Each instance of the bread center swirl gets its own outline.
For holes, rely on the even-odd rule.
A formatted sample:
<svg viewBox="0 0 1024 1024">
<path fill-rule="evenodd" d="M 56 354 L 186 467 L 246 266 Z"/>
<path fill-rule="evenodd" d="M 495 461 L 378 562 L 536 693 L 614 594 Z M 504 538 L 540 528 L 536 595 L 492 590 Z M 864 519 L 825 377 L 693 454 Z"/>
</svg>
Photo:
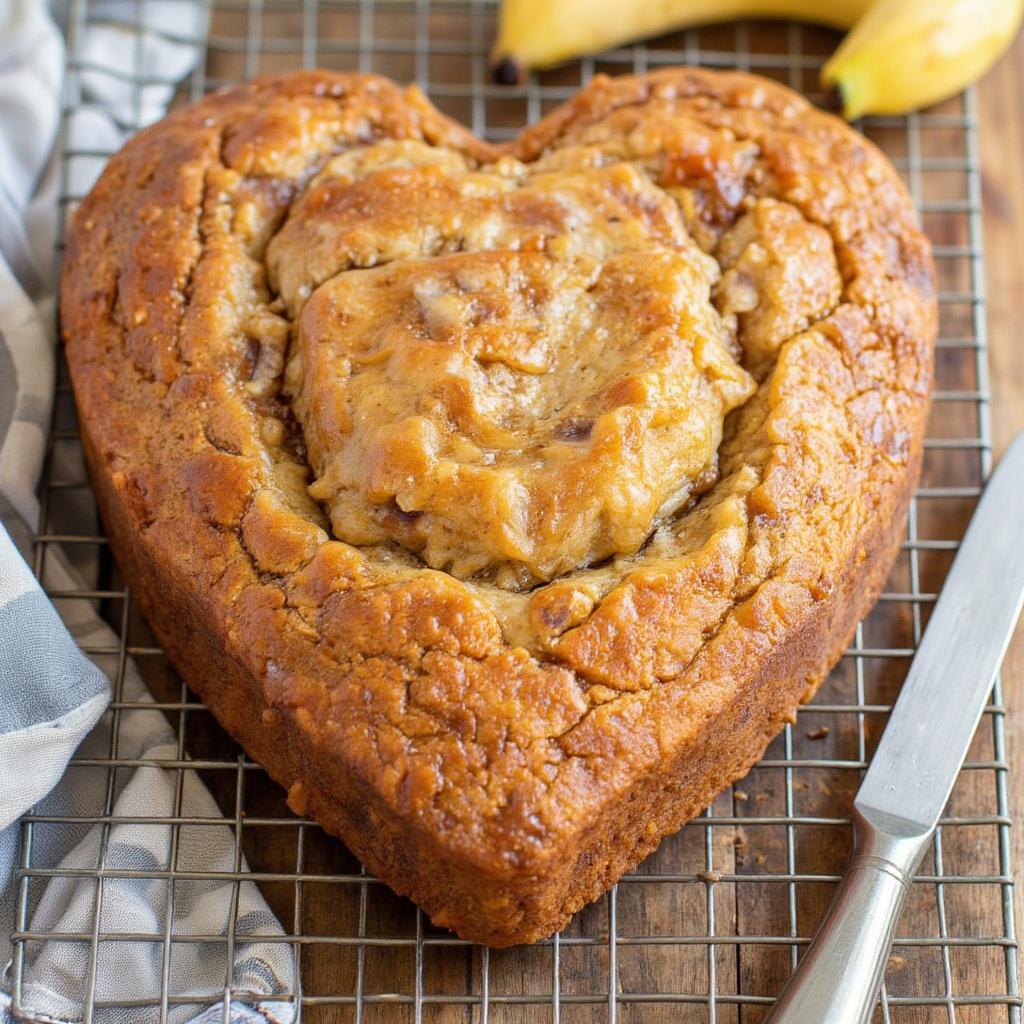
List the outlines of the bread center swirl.
<svg viewBox="0 0 1024 1024">
<path fill-rule="evenodd" d="M 719 265 L 692 241 L 675 201 L 630 163 L 602 163 L 582 151 L 552 170 L 508 160 L 477 170 L 458 155 L 412 142 L 385 142 L 336 157 L 311 183 L 267 251 L 272 278 L 297 327 L 286 380 L 314 476 L 309 492 L 327 508 L 335 536 L 357 546 L 394 542 L 459 578 L 489 572 L 501 586 L 515 590 L 612 556 L 635 553 L 658 524 L 715 482 L 725 416 L 754 393 L 756 382 L 740 364 L 730 330 L 711 300 Z"/>
</svg>

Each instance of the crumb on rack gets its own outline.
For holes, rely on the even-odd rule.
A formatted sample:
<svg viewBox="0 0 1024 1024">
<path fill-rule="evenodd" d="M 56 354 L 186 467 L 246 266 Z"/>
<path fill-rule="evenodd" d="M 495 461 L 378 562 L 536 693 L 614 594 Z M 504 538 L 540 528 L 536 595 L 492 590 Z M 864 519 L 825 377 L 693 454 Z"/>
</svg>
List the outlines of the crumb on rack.
<svg viewBox="0 0 1024 1024">
<path fill-rule="evenodd" d="M 741 865 L 745 863 L 746 857 L 748 850 L 748 842 L 745 833 L 741 830 L 737 830 L 734 835 L 732 840 L 737 864 Z"/>
</svg>

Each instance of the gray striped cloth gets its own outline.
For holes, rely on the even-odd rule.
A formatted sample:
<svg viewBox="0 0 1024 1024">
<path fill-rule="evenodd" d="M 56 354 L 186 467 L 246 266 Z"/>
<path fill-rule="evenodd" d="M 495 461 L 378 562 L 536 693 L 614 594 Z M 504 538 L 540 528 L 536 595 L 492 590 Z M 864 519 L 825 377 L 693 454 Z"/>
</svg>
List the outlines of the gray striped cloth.
<svg viewBox="0 0 1024 1024">
<path fill-rule="evenodd" d="M 231 872 L 235 865 L 235 837 L 197 775 L 160 766 L 181 756 L 162 712 L 144 707 L 149 693 L 131 661 L 124 670 L 122 700 L 144 706 L 121 711 L 116 736 L 118 757 L 148 762 L 146 767 L 117 771 L 111 793 L 103 764 L 67 765 L 73 753 L 101 761 L 113 748 L 110 681 L 118 670 L 116 654 L 88 658 L 79 650 L 117 650 L 118 640 L 88 600 L 49 601 L 26 562 L 39 516 L 36 488 L 43 459 L 54 385 L 54 246 L 57 215 L 55 145 L 60 107 L 64 50 L 61 34 L 41 0 L 0 0 L 0 694 L 0 968 L 11 956 L 10 934 L 18 924 L 15 895 L 18 867 L 58 869 L 50 878 L 32 877 L 23 926 L 50 939 L 25 944 L 18 971 L 9 963 L 0 986 L 0 1024 L 21 1020 L 72 1022 L 83 1020 L 91 967 L 91 945 L 60 936 L 94 931 L 97 882 L 74 872 L 95 868 L 101 856 L 106 870 Z M 164 971 L 173 1023 L 222 1021 L 227 977 L 238 995 L 229 1005 L 229 1020 L 289 1022 L 294 1015 L 291 1003 L 274 997 L 295 990 L 291 947 L 280 939 L 282 928 L 251 881 L 236 885 L 222 880 L 177 881 L 172 901 L 166 878 L 107 878 L 103 882 L 99 930 L 111 936 L 98 947 L 94 986 L 95 1002 L 135 1001 L 136 1005 L 100 1007 L 91 1019 L 98 1024 L 148 1024 L 159 1020 Z M 140 106 L 143 124 L 159 119 L 172 93 L 166 84 L 145 84 L 138 107 L 125 81 L 140 46 L 149 79 L 172 80 L 186 75 L 199 54 L 180 39 L 202 35 L 201 4 L 148 0 L 141 40 L 134 23 L 136 4 L 122 0 L 92 0 L 88 22 L 79 39 L 84 103 L 67 126 L 72 147 L 114 150 L 124 141 L 121 128 Z M 95 566 L 47 544 L 41 568 L 47 590 L 69 592 L 96 585 Z M 28 854 L 19 819 L 32 808 L 37 815 L 88 818 L 112 812 L 114 822 L 106 833 L 89 822 L 36 825 Z M 71 532 L 96 530 L 90 501 L 77 506 L 70 491 L 50 511 Z M 83 157 L 69 167 L 72 192 L 87 192 L 102 162 Z M 177 814 L 210 822 L 180 827 L 175 853 L 170 826 L 145 820 Z M 83 478 L 80 456 L 61 451 L 60 477 Z M 239 937 L 229 965 L 227 942 L 209 942 L 209 935 L 225 935 L 233 912 Z M 163 942 L 130 940 L 128 935 L 169 933 L 176 939 L 165 964 Z"/>
</svg>

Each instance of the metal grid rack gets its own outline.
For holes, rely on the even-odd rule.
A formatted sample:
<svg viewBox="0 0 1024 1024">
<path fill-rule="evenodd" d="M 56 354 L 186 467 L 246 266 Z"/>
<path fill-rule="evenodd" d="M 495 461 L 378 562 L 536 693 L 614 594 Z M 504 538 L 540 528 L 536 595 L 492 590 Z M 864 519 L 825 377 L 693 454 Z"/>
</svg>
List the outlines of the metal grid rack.
<svg viewBox="0 0 1024 1024">
<path fill-rule="evenodd" d="M 87 652 L 117 660 L 113 722 L 139 709 L 123 692 L 124 665 L 134 657 L 178 735 L 177 759 L 163 764 L 168 771 L 199 770 L 235 830 L 236 867 L 244 853 L 253 873 L 153 872 L 169 889 L 205 877 L 254 878 L 282 922 L 300 970 L 292 999 L 305 1021 L 666 1021 L 753 1022 L 761 1019 L 818 922 L 848 855 L 850 803 L 991 462 L 980 224 L 980 176 L 973 94 L 906 118 L 869 118 L 860 127 L 881 145 L 904 175 L 935 246 L 942 292 L 936 392 L 922 484 L 911 509 L 904 546 L 883 598 L 857 631 L 854 645 L 795 725 L 787 727 L 755 770 L 556 937 L 532 947 L 496 953 L 433 929 L 421 913 L 368 876 L 340 844 L 286 810 L 280 791 L 220 731 L 200 703 L 173 674 L 137 615 L 91 515 L 67 522 L 72 496 L 89 494 L 83 477 L 67 477 L 55 456 L 43 487 L 44 517 L 36 542 L 37 572 L 53 544 L 96 553 L 103 573 L 97 586 L 61 597 L 94 603 L 117 631 L 117 645 Z M 568 96 L 596 71 L 625 72 L 679 62 L 743 68 L 778 78 L 816 98 L 816 72 L 836 37 L 799 25 L 740 24 L 683 32 L 535 76 L 522 87 L 490 85 L 485 64 L 495 18 L 494 0 L 205 0 L 133 0 L 135 27 L 146 30 L 155 3 L 199 7 L 208 31 L 199 38 L 161 22 L 160 33 L 202 49 L 196 68 L 177 88 L 176 103 L 257 73 L 307 66 L 375 71 L 419 83 L 441 108 L 488 137 L 503 139 Z M 1003 709 L 998 685 L 902 921 L 877 1012 L 879 1021 L 1019 1021 Z M 31 813 L 22 824 L 21 909 L 13 925 L 17 966 L 27 945 L 50 937 L 28 931 L 25 894 L 45 880 L 32 858 L 34 830 L 84 824 Z M 74 110 L 88 62 L 77 48 L 84 27 L 112 9 L 73 0 L 68 5 L 67 113 Z M 72 405 L 66 381 L 59 386 L 52 451 L 77 448 Z M 72 206 L 67 169 L 73 160 L 103 158 L 104 151 L 73 147 L 65 131 L 62 210 Z M 160 82 L 145 68 L 141 43 L 129 84 L 140 112 L 142 89 Z M 136 763 L 117 755 L 116 730 L 109 756 L 77 765 L 114 774 Z M 92 965 L 106 940 L 97 918 L 76 940 L 88 944 Z M 170 948 L 178 937 L 166 934 L 134 937 Z M 227 948 L 247 939 L 231 920 Z M 163 991 L 159 1019 L 180 1000 Z M 108 873 L 101 861 L 94 873 L 97 896 Z M 178 807 L 170 826 L 190 824 Z M 234 992 L 225 977 L 224 1006 Z"/>
</svg>

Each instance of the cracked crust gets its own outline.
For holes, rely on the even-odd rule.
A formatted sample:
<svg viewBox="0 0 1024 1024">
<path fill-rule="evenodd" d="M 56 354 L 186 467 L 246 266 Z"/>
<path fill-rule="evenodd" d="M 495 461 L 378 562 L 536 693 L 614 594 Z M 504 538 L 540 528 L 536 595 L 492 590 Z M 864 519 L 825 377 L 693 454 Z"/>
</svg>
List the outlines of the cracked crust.
<svg viewBox="0 0 1024 1024">
<path fill-rule="evenodd" d="M 439 165 L 435 147 L 388 141 L 340 154 L 312 181 L 267 249 L 272 284 L 297 327 L 286 382 L 307 443 L 314 496 L 328 508 L 335 537 L 360 546 L 391 542 L 412 551 L 433 568 L 518 590 L 617 555 L 634 555 L 653 531 L 714 482 L 725 416 L 750 397 L 757 384 L 738 362 L 739 345 L 711 299 L 719 264 L 690 238 L 677 203 L 639 169 L 593 145 L 527 164 L 507 157 L 484 168 Z"/>
<path fill-rule="evenodd" d="M 499 946 L 536 940 L 554 931 L 746 771 L 829 670 L 885 581 L 920 464 L 936 321 L 931 255 L 903 190 L 887 161 L 863 138 L 778 84 L 746 75 L 675 68 L 637 77 L 601 78 L 506 147 L 489 147 L 437 113 L 419 94 L 374 77 L 311 72 L 266 79 L 208 98 L 140 134 L 114 159 L 73 218 L 62 285 L 62 320 L 90 470 L 115 552 L 169 657 L 230 732 L 288 789 L 290 805 L 340 836 L 369 868 L 460 935 Z M 638 553 L 565 573 L 546 585 L 520 591 L 432 570 L 394 542 L 355 547 L 332 538 L 327 515 L 308 493 L 307 444 L 282 387 L 295 313 L 282 299 L 293 260 L 267 270 L 289 216 L 328 161 L 383 140 L 429 146 L 443 166 L 515 161 L 554 174 L 570 166 L 626 164 L 675 201 L 689 234 L 719 265 L 711 298 L 758 389 L 725 423 L 715 476 L 700 499 L 667 517 Z"/>
</svg>

